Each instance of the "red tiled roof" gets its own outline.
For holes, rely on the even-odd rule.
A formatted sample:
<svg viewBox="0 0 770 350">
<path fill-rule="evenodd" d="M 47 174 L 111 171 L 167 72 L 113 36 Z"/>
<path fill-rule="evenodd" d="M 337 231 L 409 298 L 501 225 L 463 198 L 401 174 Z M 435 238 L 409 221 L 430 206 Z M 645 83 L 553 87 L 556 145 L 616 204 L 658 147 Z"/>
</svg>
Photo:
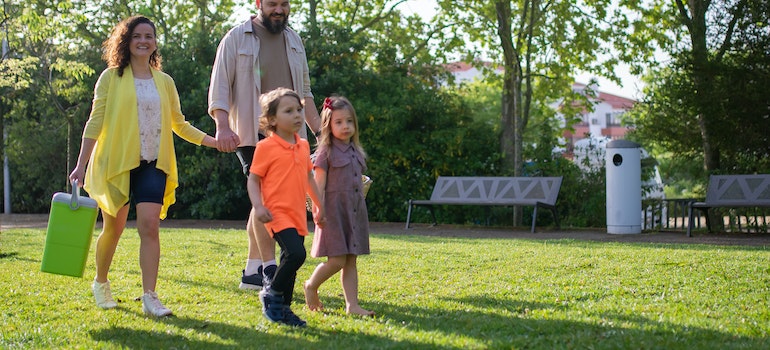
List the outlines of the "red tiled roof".
<svg viewBox="0 0 770 350">
<path fill-rule="evenodd" d="M 459 72 L 463 72 L 472 69 L 473 67 L 469 64 L 465 62 L 453 62 L 445 65 L 448 71 L 454 73 Z"/>
<path fill-rule="evenodd" d="M 607 103 L 611 105 L 615 109 L 631 109 L 636 101 L 623 97 L 603 92 L 599 92 L 598 99 Z"/>
<path fill-rule="evenodd" d="M 470 70 L 474 68 L 474 66 L 466 62 L 451 62 L 453 63 L 448 63 L 443 66 L 451 73 L 464 72 Z M 489 67 L 493 65 L 491 62 L 481 62 L 485 67 Z M 501 71 L 504 69 L 502 66 L 497 66 L 497 70 Z"/>
<path fill-rule="evenodd" d="M 597 100 L 605 102 L 609 104 L 615 109 L 631 109 L 636 102 L 635 100 L 624 97 L 611 94 L 605 92 L 597 91 L 598 93 Z M 588 86 L 582 83 L 575 82 L 573 84 L 573 88 L 584 88 Z"/>
</svg>

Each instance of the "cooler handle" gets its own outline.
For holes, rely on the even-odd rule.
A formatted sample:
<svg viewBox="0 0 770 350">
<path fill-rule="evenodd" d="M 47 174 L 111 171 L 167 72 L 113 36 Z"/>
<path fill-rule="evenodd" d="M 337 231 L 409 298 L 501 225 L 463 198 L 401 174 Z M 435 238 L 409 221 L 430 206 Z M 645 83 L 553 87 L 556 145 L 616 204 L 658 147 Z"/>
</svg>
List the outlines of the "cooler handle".
<svg viewBox="0 0 770 350">
<path fill-rule="evenodd" d="M 80 191 L 78 185 L 78 180 L 76 179 L 72 181 L 72 192 L 70 204 L 69 206 L 71 210 L 77 210 L 79 207 L 79 193 Z"/>
</svg>

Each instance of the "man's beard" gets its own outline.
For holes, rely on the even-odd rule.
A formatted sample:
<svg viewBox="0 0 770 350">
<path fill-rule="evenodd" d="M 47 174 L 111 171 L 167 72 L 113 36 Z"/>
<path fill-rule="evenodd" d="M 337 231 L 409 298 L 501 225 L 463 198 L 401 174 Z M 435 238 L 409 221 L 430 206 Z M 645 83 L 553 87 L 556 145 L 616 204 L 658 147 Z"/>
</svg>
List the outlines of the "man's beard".
<svg viewBox="0 0 770 350">
<path fill-rule="evenodd" d="M 279 23 L 275 23 L 271 20 L 270 16 L 266 16 L 262 15 L 262 22 L 264 26 L 270 33 L 277 34 L 282 32 L 287 26 L 288 20 L 288 16 L 284 15 L 283 20 Z"/>
</svg>

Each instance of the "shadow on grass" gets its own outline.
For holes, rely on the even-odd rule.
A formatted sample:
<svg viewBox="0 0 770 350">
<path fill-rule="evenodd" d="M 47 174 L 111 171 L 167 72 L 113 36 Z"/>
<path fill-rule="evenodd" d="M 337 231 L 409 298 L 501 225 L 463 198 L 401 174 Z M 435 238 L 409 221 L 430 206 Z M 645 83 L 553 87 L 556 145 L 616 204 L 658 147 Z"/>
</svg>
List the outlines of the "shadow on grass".
<svg viewBox="0 0 770 350">
<path fill-rule="evenodd" d="M 18 255 L 18 253 L 16 252 L 12 252 L 10 253 L 0 253 L 0 259 L 16 258 Z"/>
<path fill-rule="evenodd" d="M 420 331 L 475 338 L 490 348 L 635 348 L 639 349 L 656 348 L 678 349 L 707 348 L 732 349 L 754 349 L 767 348 L 769 339 L 765 337 L 748 337 L 701 328 L 662 322 L 639 315 L 603 313 L 599 324 L 565 320 L 535 318 L 528 316 L 536 309 L 540 315 L 547 314 L 548 310 L 565 309 L 561 303 L 536 303 L 484 297 L 474 298 L 441 298 L 462 305 L 472 305 L 474 309 L 496 307 L 495 314 L 478 311 L 444 311 L 427 308 L 404 308 L 388 303 L 377 303 L 378 316 Z M 505 310 L 510 316 L 499 315 L 501 310 Z"/>
<path fill-rule="evenodd" d="M 558 348 L 637 349 L 695 349 L 708 348 L 731 349 L 756 349 L 767 348 L 768 338 L 745 336 L 697 327 L 689 327 L 657 320 L 657 315 L 649 316 L 608 312 L 583 317 L 597 321 L 586 322 L 559 319 L 548 314 L 561 314 L 571 306 L 560 303 L 530 302 L 484 296 L 454 298 L 445 296 L 442 300 L 460 306 L 452 309 L 406 306 L 393 302 L 378 302 L 362 299 L 362 306 L 375 310 L 378 316 L 372 318 L 360 318 L 344 315 L 344 299 L 334 294 L 321 296 L 328 310 L 321 313 L 312 313 L 301 307 L 302 293 L 297 293 L 294 306 L 302 318 L 307 315 L 309 322 L 307 328 L 297 328 L 271 323 L 264 319 L 258 309 L 251 308 L 246 312 L 253 313 L 253 323 L 245 326 L 190 317 L 147 318 L 148 326 L 141 329 L 118 326 L 90 331 L 91 338 L 99 342 L 132 349 L 145 348 L 186 348 L 197 349 L 220 348 L 226 349 L 261 348 L 342 349 L 383 348 L 427 349 L 438 348 L 459 349 L 469 347 L 456 345 L 466 343 L 471 347 L 498 348 L 523 348 L 546 349 Z M 133 317 L 145 318 L 137 309 L 117 308 Z M 340 319 L 355 318 L 353 327 Z M 169 330 L 152 325 L 153 322 L 168 326 Z M 414 333 L 423 335 L 415 340 Z"/>
<path fill-rule="evenodd" d="M 243 327 L 222 323 L 185 317 L 170 316 L 156 319 L 132 310 L 118 307 L 115 311 L 120 311 L 138 318 L 146 317 L 148 323 L 156 322 L 172 326 L 180 330 L 170 331 L 139 329 L 117 326 L 109 328 L 91 331 L 90 335 L 93 340 L 104 343 L 111 343 L 122 348 L 140 349 L 153 348 L 163 349 L 172 348 L 181 348 L 204 349 L 210 348 L 225 349 L 232 349 L 253 348 L 264 342 L 273 343 L 288 337 L 270 335 L 259 332 L 253 328 Z M 212 340 L 203 340 L 199 338 L 208 338 Z M 190 334 L 189 338 L 182 334 Z"/>
<path fill-rule="evenodd" d="M 41 250 L 39 258 L 31 258 L 21 255 L 17 252 L 4 253 L 0 253 L 0 260 L 5 259 L 9 260 L 10 261 L 21 261 L 33 263 L 40 265 L 42 261 L 42 250 Z"/>
<path fill-rule="evenodd" d="M 157 322 L 172 326 L 179 330 L 170 331 L 139 329 L 117 326 L 105 329 L 91 331 L 90 335 L 93 340 L 102 343 L 109 343 L 122 348 L 137 349 L 155 348 L 160 349 L 180 348 L 201 349 L 253 349 L 262 348 L 285 349 L 295 348 L 299 349 L 400 348 L 412 349 L 417 348 L 426 348 L 424 343 L 390 339 L 387 334 L 372 335 L 353 331 L 349 332 L 323 329 L 310 324 L 303 329 L 269 322 L 263 319 L 261 314 L 257 312 L 254 327 L 235 326 L 230 324 L 192 318 L 172 316 L 156 319 L 147 317 L 147 322 Z M 117 308 L 119 310 L 138 317 L 146 317 L 137 312 L 123 308 Z M 203 340 L 199 338 L 209 338 L 212 340 Z M 190 334 L 189 338 L 182 334 Z"/>
</svg>

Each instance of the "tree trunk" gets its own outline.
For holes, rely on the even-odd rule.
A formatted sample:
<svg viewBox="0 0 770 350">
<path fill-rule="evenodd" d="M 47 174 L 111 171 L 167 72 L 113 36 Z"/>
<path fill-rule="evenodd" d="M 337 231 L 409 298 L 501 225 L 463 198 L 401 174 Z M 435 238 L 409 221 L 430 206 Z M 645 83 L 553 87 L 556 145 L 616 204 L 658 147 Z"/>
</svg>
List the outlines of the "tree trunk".
<svg viewBox="0 0 770 350">
<path fill-rule="evenodd" d="M 308 17 L 309 25 L 308 24 L 310 36 L 309 40 L 318 40 L 320 37 L 320 30 L 318 26 L 317 16 L 317 12 L 318 0 L 310 0 L 309 3 L 309 19 Z"/>
<path fill-rule="evenodd" d="M 695 95 L 700 109 L 697 118 L 702 140 L 704 159 L 704 167 L 708 173 L 712 173 L 720 169 L 720 156 L 719 149 L 713 144 L 711 135 L 713 131 L 710 125 L 710 121 L 720 118 L 719 98 L 714 94 L 714 74 L 712 70 L 707 43 L 707 33 L 706 14 L 710 4 L 710 0 L 692 0 L 687 2 L 689 9 L 689 18 L 682 12 L 686 26 L 688 26 L 692 48 L 692 54 L 693 80 L 695 88 Z"/>
<path fill-rule="evenodd" d="M 502 169 L 505 173 L 520 177 L 522 166 L 522 137 L 521 98 L 522 94 L 521 90 L 522 78 L 521 63 L 513 43 L 511 24 L 511 6 L 509 1 L 499 1 L 495 3 L 498 23 L 498 32 L 504 56 L 504 78 L 502 95 L 501 134 L 501 150 L 503 157 Z M 513 222 L 515 226 L 521 226 L 521 208 L 515 208 Z"/>
</svg>

